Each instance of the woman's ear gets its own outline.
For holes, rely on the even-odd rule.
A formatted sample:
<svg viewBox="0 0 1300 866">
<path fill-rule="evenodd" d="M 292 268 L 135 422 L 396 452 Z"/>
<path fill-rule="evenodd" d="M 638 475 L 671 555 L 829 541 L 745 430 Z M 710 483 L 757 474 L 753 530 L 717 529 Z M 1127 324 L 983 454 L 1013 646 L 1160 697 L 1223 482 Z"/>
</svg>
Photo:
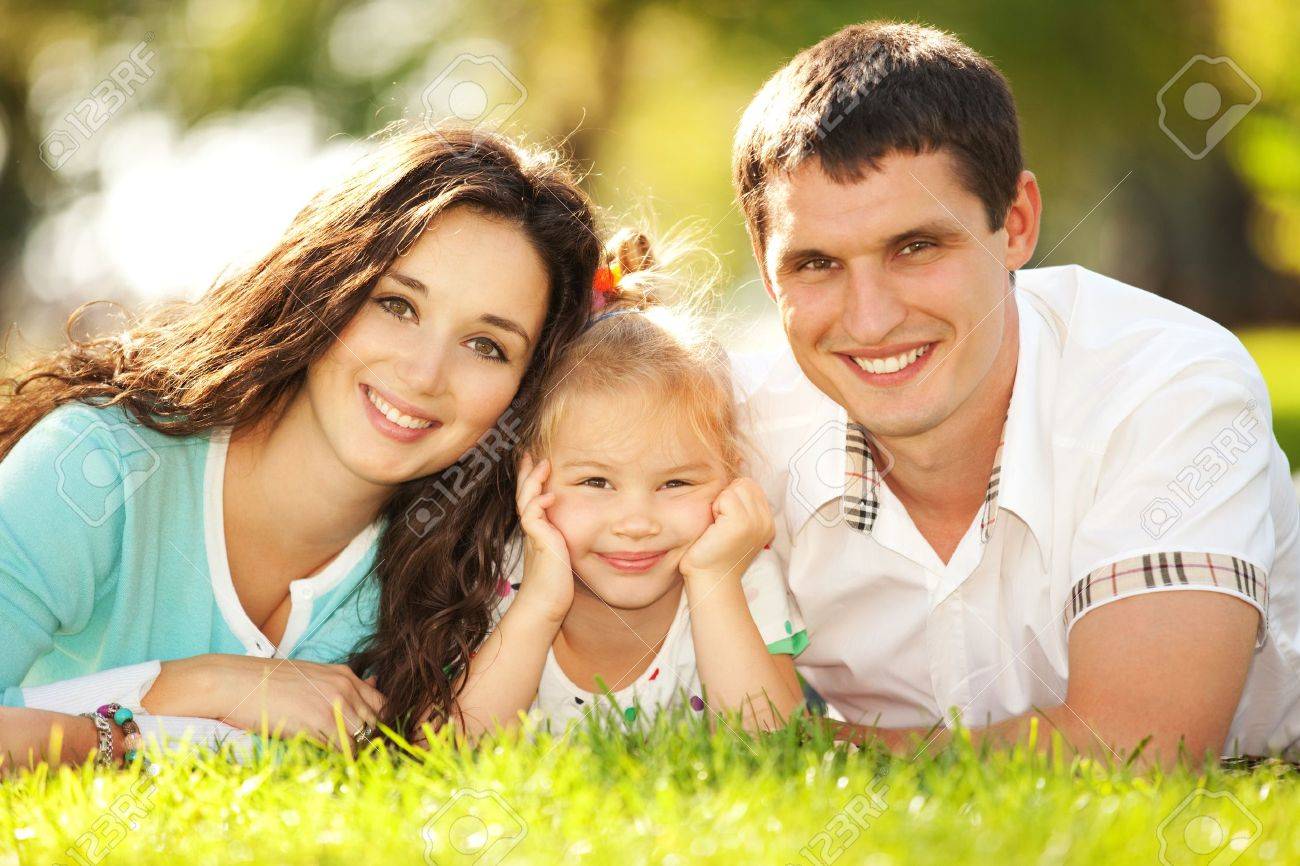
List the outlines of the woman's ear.
<svg viewBox="0 0 1300 866">
<path fill-rule="evenodd" d="M 1035 176 L 1031 171 L 1023 170 L 1018 179 L 1016 197 L 1008 211 L 1004 226 L 1007 233 L 1007 246 L 1004 264 L 1009 271 L 1017 270 L 1029 262 L 1033 255 L 1039 235 L 1042 209 L 1041 195 Z"/>
</svg>

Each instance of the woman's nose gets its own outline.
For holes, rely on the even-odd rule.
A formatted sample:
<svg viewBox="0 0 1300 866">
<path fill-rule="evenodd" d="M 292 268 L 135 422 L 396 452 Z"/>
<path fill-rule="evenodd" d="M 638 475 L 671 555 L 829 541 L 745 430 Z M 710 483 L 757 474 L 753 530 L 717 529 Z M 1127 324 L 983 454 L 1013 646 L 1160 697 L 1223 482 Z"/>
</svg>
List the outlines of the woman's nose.
<svg viewBox="0 0 1300 866">
<path fill-rule="evenodd" d="M 443 346 L 432 347 L 427 342 L 417 346 L 412 346 L 403 350 L 395 367 L 402 384 L 418 394 L 436 395 L 446 390 L 447 384 L 448 353 Z"/>
</svg>

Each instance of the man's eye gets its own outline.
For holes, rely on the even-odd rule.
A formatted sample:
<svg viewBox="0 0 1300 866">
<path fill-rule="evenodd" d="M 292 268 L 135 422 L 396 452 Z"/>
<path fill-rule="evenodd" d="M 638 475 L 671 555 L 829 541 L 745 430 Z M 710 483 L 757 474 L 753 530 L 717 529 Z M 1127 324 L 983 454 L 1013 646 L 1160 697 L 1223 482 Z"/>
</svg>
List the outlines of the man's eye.
<svg viewBox="0 0 1300 866">
<path fill-rule="evenodd" d="M 800 270 L 809 271 L 822 271 L 827 270 L 833 267 L 834 263 L 831 259 L 823 257 L 819 257 L 808 260 L 801 265 Z"/>
<path fill-rule="evenodd" d="M 925 249 L 935 246 L 932 241 L 922 240 L 918 240 L 909 243 L 900 250 L 900 255 L 912 255 Z"/>
</svg>

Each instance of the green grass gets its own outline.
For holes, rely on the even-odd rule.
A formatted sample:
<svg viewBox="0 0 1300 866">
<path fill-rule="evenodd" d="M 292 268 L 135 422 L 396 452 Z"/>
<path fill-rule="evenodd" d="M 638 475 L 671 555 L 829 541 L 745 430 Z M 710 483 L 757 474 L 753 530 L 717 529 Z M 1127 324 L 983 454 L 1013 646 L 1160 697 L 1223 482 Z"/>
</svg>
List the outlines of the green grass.
<svg viewBox="0 0 1300 866">
<path fill-rule="evenodd" d="M 594 725 L 560 736 L 509 736 L 470 751 L 442 741 L 414 754 L 376 746 L 355 759 L 296 742 L 243 766 L 209 753 L 191 752 L 161 760 L 158 775 L 43 768 L 0 782 L 0 864 L 332 864 L 404 863 L 617 864 L 647 863 L 822 864 L 1159 864 L 1163 837 L 1168 864 L 1300 862 L 1300 775 L 1273 763 L 1242 771 L 1215 767 L 1143 774 L 1090 761 L 1053 762 L 1027 750 L 981 752 L 962 745 L 913 760 L 845 750 L 816 735 L 805 742 L 794 730 L 756 739 L 679 720 L 646 733 Z M 1269 383 L 1278 438 L 1296 468 L 1300 461 L 1300 330 L 1263 330 L 1241 334 Z M 461 855 L 450 844 L 473 847 L 477 804 L 509 830 L 524 830 L 517 845 L 491 834 L 483 857 Z M 1244 834 L 1241 856 L 1214 847 L 1216 828 Z"/>
<path fill-rule="evenodd" d="M 1272 328 L 1243 331 L 1239 336 L 1258 364 L 1268 384 L 1274 416 L 1274 430 L 1280 445 L 1287 454 L 1293 472 L 1300 471 L 1300 328 Z"/>
<path fill-rule="evenodd" d="M 1027 750 L 980 752 L 964 744 L 912 760 L 834 746 L 820 735 L 802 741 L 794 729 L 759 738 L 703 730 L 699 721 L 677 720 L 647 732 L 589 725 L 566 737 L 510 735 L 472 751 L 441 742 L 412 756 L 376 745 L 358 757 L 323 753 L 301 742 L 240 767 L 216 755 L 191 753 L 163 760 L 154 779 L 133 771 L 37 770 L 0 784 L 0 863 L 271 864 L 461 863 L 558 864 L 672 863 L 765 864 L 1059 863 L 1157 864 L 1164 834 L 1173 863 L 1211 862 L 1190 852 L 1187 840 L 1205 849 L 1216 826 L 1245 835 L 1240 864 L 1300 859 L 1300 777 L 1282 766 L 1143 774 L 1085 760 L 1053 761 Z M 494 823 L 519 838 L 516 845 L 489 828 L 487 856 L 477 861 L 454 850 L 475 845 L 472 833 Z M 102 862 L 86 855 L 92 838 L 112 851 Z"/>
</svg>

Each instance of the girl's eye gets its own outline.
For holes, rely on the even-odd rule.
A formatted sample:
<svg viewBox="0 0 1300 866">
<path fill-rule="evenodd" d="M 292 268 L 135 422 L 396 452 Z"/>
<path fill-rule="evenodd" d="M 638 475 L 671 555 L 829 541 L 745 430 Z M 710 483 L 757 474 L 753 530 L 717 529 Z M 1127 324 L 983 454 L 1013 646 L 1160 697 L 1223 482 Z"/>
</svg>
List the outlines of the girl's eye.
<svg viewBox="0 0 1300 866">
<path fill-rule="evenodd" d="M 684 486 L 690 486 L 691 482 L 681 479 L 674 479 L 664 483 L 663 487 L 671 489 Z"/>
<path fill-rule="evenodd" d="M 486 359 L 501 362 L 509 361 L 503 349 L 497 342 L 485 337 L 479 337 L 471 340 L 469 344 L 474 352 L 478 355 Z"/>
<path fill-rule="evenodd" d="M 600 477 L 585 478 L 578 484 L 581 486 L 587 486 L 602 489 L 606 488 L 609 482 L 605 479 Z"/>
<path fill-rule="evenodd" d="M 912 255 L 923 250 L 935 246 L 932 242 L 924 240 L 920 240 L 909 243 L 900 250 L 900 255 Z"/>
<path fill-rule="evenodd" d="M 396 296 L 387 296 L 374 300 L 377 304 L 389 314 L 400 320 L 407 321 L 412 321 L 416 319 L 414 308 L 406 299 Z"/>
</svg>

